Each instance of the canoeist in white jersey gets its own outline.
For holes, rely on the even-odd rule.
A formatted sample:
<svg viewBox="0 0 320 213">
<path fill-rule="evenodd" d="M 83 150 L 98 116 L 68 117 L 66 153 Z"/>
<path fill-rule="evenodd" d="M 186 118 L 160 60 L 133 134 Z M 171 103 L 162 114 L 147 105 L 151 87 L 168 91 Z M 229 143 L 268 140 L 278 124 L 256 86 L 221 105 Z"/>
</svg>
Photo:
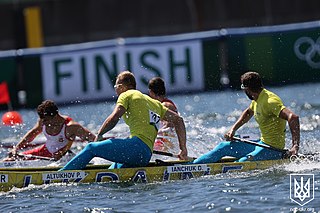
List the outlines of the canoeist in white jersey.
<svg viewBox="0 0 320 213">
<path fill-rule="evenodd" d="M 156 139 L 154 145 L 154 150 L 161 151 L 166 151 L 169 149 L 173 149 L 174 147 L 172 140 L 177 138 L 175 132 L 173 123 L 166 121 L 162 120 L 164 121 L 161 121 L 161 125 Z M 166 107 L 175 112 L 178 113 L 178 110 L 174 102 L 166 97 L 166 90 L 165 83 L 163 79 L 159 77 L 155 77 L 150 80 L 148 84 L 149 92 L 150 97 L 159 101 Z"/>
<path fill-rule="evenodd" d="M 37 108 L 37 112 L 39 117 L 38 121 L 32 129 L 28 131 L 18 144 L 9 152 L 9 157 L 3 160 L 6 161 L 11 161 L 19 159 L 28 160 L 36 159 L 36 155 L 37 156 L 52 158 L 58 160 L 65 155 L 72 145 L 77 136 L 84 141 L 95 141 L 95 135 L 85 128 L 78 123 L 74 121 L 68 116 L 62 115 L 58 112 L 58 108 L 54 102 L 50 100 L 46 100 L 41 103 Z M 27 148 L 31 146 L 33 140 L 42 132 L 46 138 L 46 142 L 39 147 L 19 153 L 19 151 Z"/>
</svg>

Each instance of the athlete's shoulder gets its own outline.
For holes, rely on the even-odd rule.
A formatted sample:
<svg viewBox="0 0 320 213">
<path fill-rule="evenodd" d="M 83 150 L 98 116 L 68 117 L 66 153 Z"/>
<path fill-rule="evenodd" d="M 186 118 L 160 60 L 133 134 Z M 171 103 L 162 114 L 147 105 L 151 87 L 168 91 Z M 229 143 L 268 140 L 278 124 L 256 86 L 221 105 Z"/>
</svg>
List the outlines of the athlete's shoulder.
<svg viewBox="0 0 320 213">
<path fill-rule="evenodd" d="M 72 123 L 76 123 L 72 118 L 67 115 L 61 115 L 61 116 L 64 120 L 64 124 L 69 125 L 74 124 Z"/>
<path fill-rule="evenodd" d="M 77 133 L 78 132 L 84 129 L 84 127 L 82 125 L 75 121 L 72 120 L 68 123 L 64 125 L 66 125 L 65 127 L 65 131 L 66 135 L 76 135 Z"/>
<path fill-rule="evenodd" d="M 265 91 L 267 98 L 268 103 L 282 103 L 282 101 L 280 97 L 275 93 L 271 91 L 265 89 Z"/>
<path fill-rule="evenodd" d="M 262 92 L 263 92 L 269 97 L 278 97 L 279 99 L 279 96 L 275 93 L 269 90 L 265 89 L 263 89 Z"/>
<path fill-rule="evenodd" d="M 118 100 L 121 100 L 131 98 L 135 96 L 141 96 L 142 94 L 140 91 L 132 89 L 131 89 L 129 90 L 128 90 L 124 92 L 123 92 L 119 95 Z"/>
<path fill-rule="evenodd" d="M 175 104 L 171 99 L 165 98 L 162 102 L 162 104 L 171 110 L 177 113 L 178 113 L 178 112 L 177 108 Z"/>
</svg>

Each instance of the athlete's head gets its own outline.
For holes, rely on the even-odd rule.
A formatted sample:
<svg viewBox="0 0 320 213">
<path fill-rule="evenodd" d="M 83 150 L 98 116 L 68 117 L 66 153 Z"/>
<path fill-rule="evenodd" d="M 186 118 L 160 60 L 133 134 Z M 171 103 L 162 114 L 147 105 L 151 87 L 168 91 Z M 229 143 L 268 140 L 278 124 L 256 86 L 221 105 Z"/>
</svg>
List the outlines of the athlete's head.
<svg viewBox="0 0 320 213">
<path fill-rule="evenodd" d="M 46 117 L 53 117 L 58 114 L 58 108 L 56 104 L 53 101 L 49 100 L 44 100 L 37 108 L 37 112 L 40 118 L 42 119 Z"/>
<path fill-rule="evenodd" d="M 151 93 L 153 93 L 157 96 L 165 96 L 166 94 L 166 92 L 165 83 L 163 79 L 159 77 L 155 77 L 151 79 L 148 84 L 148 87 L 150 91 L 150 96 L 154 95 Z"/>
<path fill-rule="evenodd" d="M 244 89 L 248 88 L 252 91 L 255 92 L 259 92 L 263 87 L 263 85 L 262 80 L 260 76 L 257 72 L 250 71 L 245 73 L 241 76 L 241 88 Z"/>
<path fill-rule="evenodd" d="M 134 75 L 129 71 L 122 71 L 117 77 L 115 87 L 117 89 L 121 87 L 122 86 L 126 87 L 128 89 L 136 89 L 136 81 Z"/>
</svg>

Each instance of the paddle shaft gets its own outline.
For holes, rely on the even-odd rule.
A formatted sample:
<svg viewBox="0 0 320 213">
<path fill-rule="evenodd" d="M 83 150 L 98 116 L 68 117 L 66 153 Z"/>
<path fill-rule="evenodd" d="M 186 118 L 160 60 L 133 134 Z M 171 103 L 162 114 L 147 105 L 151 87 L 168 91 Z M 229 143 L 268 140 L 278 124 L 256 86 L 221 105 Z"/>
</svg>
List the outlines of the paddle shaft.
<svg viewBox="0 0 320 213">
<path fill-rule="evenodd" d="M 276 148 L 268 145 L 266 144 L 260 144 L 256 142 L 252 141 L 237 137 L 233 137 L 233 139 L 239 141 L 250 144 L 264 148 L 280 152 L 285 153 L 288 151 L 284 149 L 282 149 Z"/>
<path fill-rule="evenodd" d="M 14 148 L 12 147 L 16 146 L 16 143 L 15 142 L 1 142 L 0 140 L 0 147 L 3 148 Z M 28 148 L 36 147 L 42 145 L 46 143 L 45 141 L 36 141 L 33 143 L 28 144 Z M 77 143 L 82 143 L 87 142 L 82 140 L 82 139 L 77 138 L 72 142 Z M 114 136 L 107 136 L 109 137 L 104 137 L 103 140 L 105 140 L 115 138 Z"/>
<path fill-rule="evenodd" d="M 175 154 L 161 151 L 153 150 L 154 155 L 155 154 L 167 156 L 177 158 L 179 158 L 179 156 Z M 188 157 L 188 160 L 193 160 L 197 158 L 192 157 Z"/>
<path fill-rule="evenodd" d="M 39 156 L 28 154 L 17 153 L 18 156 L 22 157 L 33 158 L 42 160 L 51 161 L 57 161 L 53 158 L 41 156 Z"/>
<path fill-rule="evenodd" d="M 172 157 L 179 158 L 178 155 L 166 152 L 161 151 L 153 150 L 154 155 L 155 154 L 167 156 Z"/>
</svg>

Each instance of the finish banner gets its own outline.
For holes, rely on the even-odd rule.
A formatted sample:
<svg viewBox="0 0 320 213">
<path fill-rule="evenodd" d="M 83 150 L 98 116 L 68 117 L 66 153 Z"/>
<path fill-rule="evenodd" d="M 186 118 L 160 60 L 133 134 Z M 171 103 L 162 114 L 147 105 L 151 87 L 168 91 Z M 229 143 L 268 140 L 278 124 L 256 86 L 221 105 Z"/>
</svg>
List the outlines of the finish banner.
<svg viewBox="0 0 320 213">
<path fill-rule="evenodd" d="M 201 40 L 191 40 L 189 41 L 122 45 L 118 45 L 109 46 L 52 53 L 48 52 L 43 54 L 41 57 L 43 92 L 44 99 L 51 99 L 61 103 L 110 99 L 116 96 L 113 86 L 115 82 L 116 77 L 121 71 L 128 70 L 134 73 L 137 81 L 137 88 L 146 94 L 148 90 L 147 85 L 149 80 L 153 77 L 158 76 L 162 77 L 165 81 L 168 93 L 195 91 L 200 91 L 204 90 L 203 64 L 202 47 Z"/>
</svg>

